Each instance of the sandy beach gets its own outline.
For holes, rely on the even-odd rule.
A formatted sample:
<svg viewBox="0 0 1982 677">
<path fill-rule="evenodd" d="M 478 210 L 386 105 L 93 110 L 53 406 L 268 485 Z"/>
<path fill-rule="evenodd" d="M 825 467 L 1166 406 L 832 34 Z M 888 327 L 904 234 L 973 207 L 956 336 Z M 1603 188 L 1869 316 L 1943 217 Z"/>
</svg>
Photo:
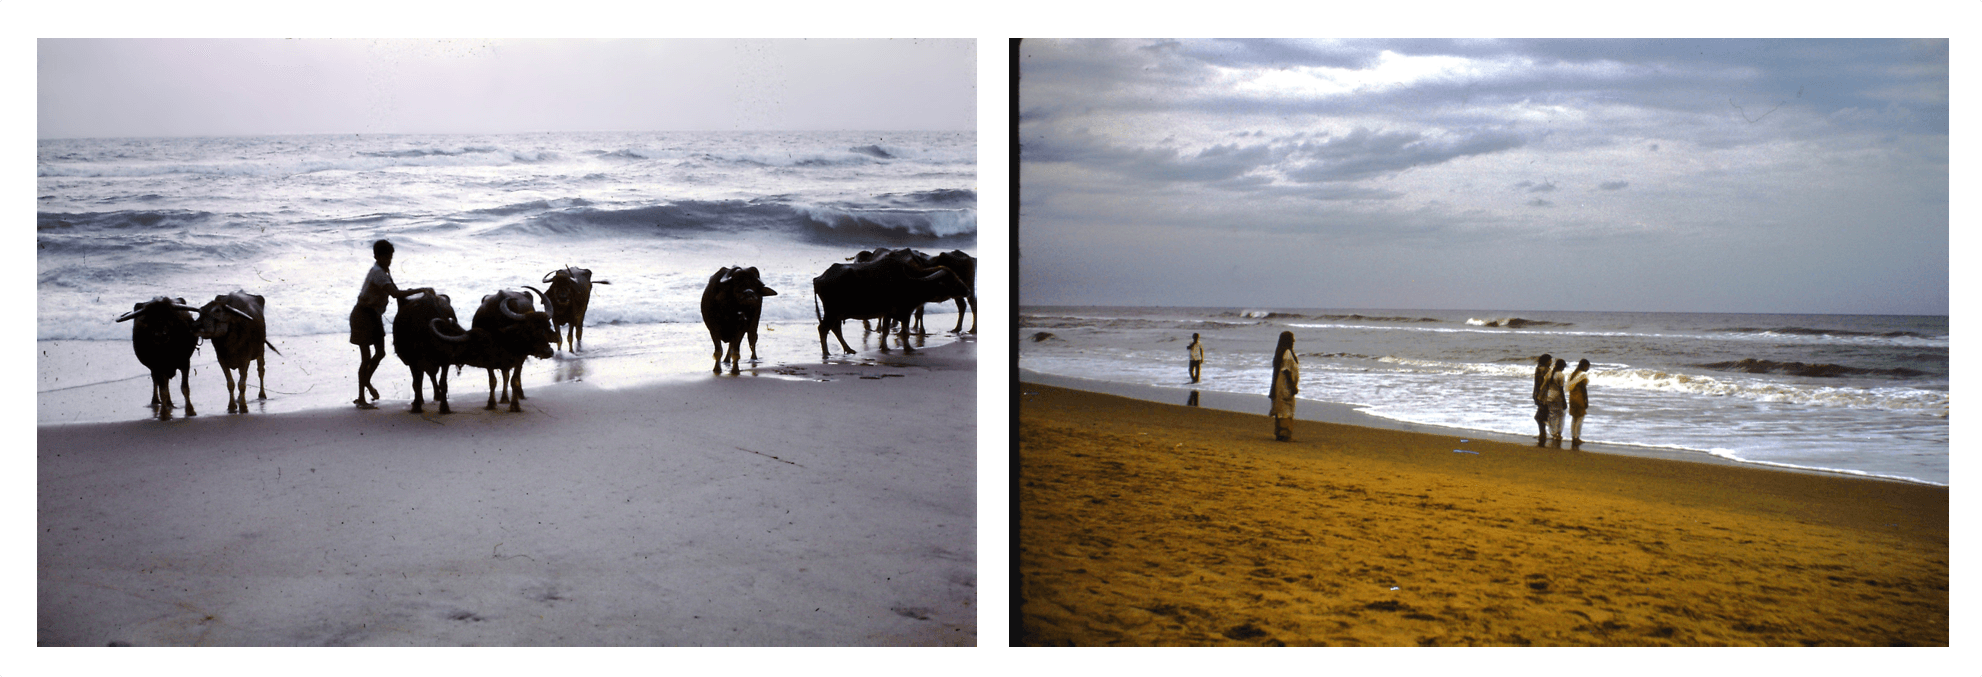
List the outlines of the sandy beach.
<svg viewBox="0 0 1982 677">
<path fill-rule="evenodd" d="M 587 345 L 606 357 L 533 361 L 523 413 L 483 410 L 485 376 L 473 369 L 454 380 L 453 415 L 407 413 L 407 374 L 393 357 L 378 372 L 387 399 L 374 411 L 348 405 L 356 352 L 325 338 L 277 339 L 287 355 L 281 382 L 271 363 L 271 399 L 244 415 L 226 414 L 217 369 L 194 375 L 198 417 L 145 418 L 143 380 L 88 378 L 84 360 L 136 367 L 126 344 L 57 348 L 41 357 L 43 393 L 37 437 L 37 642 L 44 646 L 333 646 L 975 645 L 977 641 L 976 339 L 935 338 L 915 354 L 872 352 L 820 362 L 810 330 L 759 344 L 776 354 L 734 376 L 709 374 L 707 337 L 661 351 L 613 350 L 615 333 L 587 331 Z"/>
<path fill-rule="evenodd" d="M 1305 420 L 1295 422 L 1295 442 L 1275 443 L 1264 415 L 1185 407 L 1027 383 L 1020 385 L 1016 644 L 1060 646 L 1234 645 L 1437 646 L 1946 646 L 1949 641 L 1948 488 L 1849 477 L 1595 453 Z"/>
</svg>

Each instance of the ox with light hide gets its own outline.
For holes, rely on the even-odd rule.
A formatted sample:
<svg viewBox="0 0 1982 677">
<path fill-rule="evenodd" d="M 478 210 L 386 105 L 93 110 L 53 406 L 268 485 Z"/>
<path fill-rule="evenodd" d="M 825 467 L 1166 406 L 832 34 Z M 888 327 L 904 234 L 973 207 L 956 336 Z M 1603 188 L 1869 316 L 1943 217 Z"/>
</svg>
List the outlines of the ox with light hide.
<svg viewBox="0 0 1982 677">
<path fill-rule="evenodd" d="M 218 295 L 200 309 L 201 315 L 195 327 L 195 335 L 212 343 L 228 389 L 228 413 L 247 413 L 247 370 L 251 362 L 255 364 L 259 383 L 257 400 L 265 400 L 265 348 L 280 354 L 266 339 L 265 308 L 264 297 L 239 290 L 230 294 Z M 238 369 L 240 376 L 237 396 L 235 373 Z"/>
<path fill-rule="evenodd" d="M 197 349 L 200 339 L 195 333 L 195 320 L 192 314 L 203 312 L 198 308 L 188 306 L 183 298 L 174 299 L 159 295 L 147 302 L 136 303 L 133 310 L 117 318 L 116 322 L 133 321 L 133 350 L 138 358 L 151 372 L 152 394 L 150 403 L 159 419 L 170 419 L 174 404 L 170 395 L 169 385 L 175 371 L 179 374 L 186 417 L 197 416 L 189 391 L 190 357 Z"/>
<path fill-rule="evenodd" d="M 701 300 L 701 312 L 714 344 L 715 373 L 720 373 L 725 360 L 731 364 L 733 373 L 740 373 L 741 343 L 747 338 L 753 363 L 758 360 L 755 348 L 763 297 L 777 295 L 775 291 L 762 283 L 757 268 L 723 267 L 710 277 Z M 728 343 L 727 356 L 724 348 Z"/>
<path fill-rule="evenodd" d="M 569 346 L 570 352 L 578 352 L 593 284 L 604 285 L 611 283 L 606 280 L 592 280 L 592 270 L 570 266 L 548 273 L 542 281 L 549 284 L 549 293 L 544 295 L 546 310 L 550 315 L 555 332 L 565 332 L 568 336 L 563 340 L 553 339 L 561 346 Z"/>
</svg>

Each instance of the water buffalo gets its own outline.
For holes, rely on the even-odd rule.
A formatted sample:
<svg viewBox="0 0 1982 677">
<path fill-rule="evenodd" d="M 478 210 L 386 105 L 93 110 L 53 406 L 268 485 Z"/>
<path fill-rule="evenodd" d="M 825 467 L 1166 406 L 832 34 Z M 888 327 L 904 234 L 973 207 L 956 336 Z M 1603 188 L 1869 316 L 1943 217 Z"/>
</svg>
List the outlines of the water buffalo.
<svg viewBox="0 0 1982 677">
<path fill-rule="evenodd" d="M 433 384 L 434 399 L 440 414 L 451 413 L 447 400 L 448 389 L 446 367 L 455 362 L 456 350 L 452 344 L 437 340 L 429 329 L 432 320 L 440 319 L 452 323 L 457 321 L 449 296 L 424 288 L 418 293 L 397 299 L 397 312 L 393 324 L 393 351 L 411 371 L 415 396 L 410 411 L 416 413 L 423 413 L 423 376 Z"/>
<path fill-rule="evenodd" d="M 265 399 L 265 348 L 280 354 L 267 340 L 264 311 L 265 303 L 264 297 L 239 290 L 230 294 L 219 295 L 200 308 L 201 315 L 195 327 L 197 337 L 211 341 L 228 388 L 228 413 L 247 413 L 247 370 L 251 362 L 255 364 L 259 385 L 257 399 Z M 235 370 L 240 372 L 238 395 L 234 375 Z"/>
<path fill-rule="evenodd" d="M 890 255 L 850 265 L 835 263 L 813 281 L 815 296 L 815 314 L 820 319 L 819 332 L 823 358 L 830 355 L 826 337 L 829 331 L 837 337 L 847 355 L 854 353 L 841 334 L 841 323 L 849 319 L 883 319 L 881 349 L 887 352 L 887 332 L 890 326 L 899 327 L 904 351 L 913 352 L 905 337 L 911 313 L 928 299 L 954 297 L 970 293 L 955 273 L 946 268 L 923 268 L 910 257 Z"/>
<path fill-rule="evenodd" d="M 958 322 L 952 333 L 963 333 L 963 319 L 966 311 L 973 312 L 971 333 L 975 333 L 975 317 L 976 301 L 974 291 L 976 259 L 961 250 L 939 253 L 933 257 L 913 249 L 896 249 L 878 248 L 873 250 L 863 251 L 847 260 L 858 262 L 867 262 L 887 258 L 897 258 L 909 265 L 912 269 L 931 270 L 937 267 L 948 268 L 960 278 L 968 293 L 960 296 L 944 296 L 928 299 L 925 303 L 940 303 L 954 300 L 957 304 Z M 913 315 L 915 333 L 922 335 L 927 335 L 923 320 L 923 308 L 918 306 Z M 879 321 L 884 325 L 882 331 L 887 334 L 889 320 L 884 318 Z M 867 329 L 867 322 L 863 319 L 863 328 Z"/>
<path fill-rule="evenodd" d="M 160 419 L 169 419 L 174 404 L 170 395 L 169 384 L 174 372 L 179 373 L 186 417 L 197 415 L 189 393 L 190 358 L 199 345 L 200 338 L 195 333 L 193 313 L 202 313 L 201 309 L 188 306 L 183 298 L 173 299 L 158 295 L 149 301 L 134 304 L 134 310 L 117 318 L 116 322 L 133 321 L 133 350 L 138 358 L 151 372 L 152 390 L 151 405 Z"/>
<path fill-rule="evenodd" d="M 962 333 L 964 312 L 968 310 L 972 316 L 970 333 L 975 333 L 978 306 L 974 291 L 976 262 L 975 258 L 959 249 L 940 253 L 930 259 L 930 265 L 947 268 L 956 274 L 968 291 L 967 295 L 938 299 L 931 299 L 932 304 L 954 299 L 957 305 L 958 321 L 952 333 Z M 918 331 L 924 333 L 922 325 L 922 310 L 918 308 L 915 319 Z"/>
<path fill-rule="evenodd" d="M 521 368 L 529 356 L 547 360 L 554 355 L 552 344 L 557 340 L 557 331 L 553 328 L 549 313 L 537 311 L 529 295 L 522 292 L 504 290 L 485 296 L 473 319 L 472 329 L 452 335 L 435 328 L 433 335 L 455 346 L 454 364 L 489 370 L 490 396 L 485 409 L 497 408 L 497 373 L 501 374 L 501 401 L 509 403 L 511 412 L 521 412 L 520 401 L 525 398 L 521 377 Z M 528 286 L 524 287 L 542 298 L 544 292 Z"/>
<path fill-rule="evenodd" d="M 733 373 L 740 372 L 741 342 L 747 338 L 753 362 L 758 359 L 755 350 L 763 297 L 777 295 L 775 291 L 762 283 L 757 268 L 723 267 L 710 277 L 701 300 L 701 313 L 714 345 L 715 372 L 720 373 L 725 360 L 731 364 Z M 727 356 L 724 349 L 725 342 L 729 344 Z"/>
<path fill-rule="evenodd" d="M 592 284 L 611 284 L 606 280 L 593 280 L 590 269 L 567 267 L 547 274 L 542 281 L 549 284 L 549 294 L 545 296 L 546 310 L 550 315 L 555 330 L 569 333 L 568 340 L 558 341 L 559 345 L 569 345 L 572 352 L 578 352 L 582 336 L 585 317 L 587 313 Z"/>
</svg>

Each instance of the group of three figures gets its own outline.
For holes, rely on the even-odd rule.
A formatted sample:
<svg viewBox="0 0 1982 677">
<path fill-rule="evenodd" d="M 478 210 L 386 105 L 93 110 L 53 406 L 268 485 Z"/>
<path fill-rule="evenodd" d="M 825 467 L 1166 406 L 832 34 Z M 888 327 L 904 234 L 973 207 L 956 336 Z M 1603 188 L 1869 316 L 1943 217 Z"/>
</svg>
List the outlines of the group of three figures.
<svg viewBox="0 0 1982 677">
<path fill-rule="evenodd" d="M 1580 433 L 1583 421 L 1588 409 L 1588 388 L 1590 362 L 1586 359 L 1580 360 L 1574 372 L 1565 374 L 1567 362 L 1544 353 L 1538 358 L 1533 396 L 1537 409 L 1535 417 L 1538 427 L 1538 446 L 1552 440 L 1560 443 L 1565 409 L 1572 419 L 1570 430 L 1573 447 L 1582 444 Z"/>
</svg>

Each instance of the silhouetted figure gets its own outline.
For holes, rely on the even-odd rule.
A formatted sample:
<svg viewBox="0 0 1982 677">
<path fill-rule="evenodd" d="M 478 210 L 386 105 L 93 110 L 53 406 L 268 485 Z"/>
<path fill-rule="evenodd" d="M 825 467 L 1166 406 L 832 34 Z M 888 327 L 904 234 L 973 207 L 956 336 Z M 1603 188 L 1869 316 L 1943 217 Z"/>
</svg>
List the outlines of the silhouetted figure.
<svg viewBox="0 0 1982 677">
<path fill-rule="evenodd" d="M 1295 398 L 1298 393 L 1299 368 L 1298 359 L 1293 350 L 1295 336 L 1289 331 L 1283 331 L 1280 335 L 1272 363 L 1272 380 L 1269 394 L 1271 402 L 1270 414 L 1274 420 L 1276 441 L 1292 441 L 1291 423 L 1295 414 Z"/>
<path fill-rule="evenodd" d="M 265 401 L 265 348 L 280 355 L 266 339 L 265 300 L 262 296 L 239 290 L 230 294 L 219 295 L 202 307 L 195 333 L 201 338 L 211 341 L 228 388 L 228 413 L 247 413 L 247 368 L 254 362 L 261 384 L 257 398 Z M 235 370 L 240 372 L 238 393 L 234 376 Z"/>
<path fill-rule="evenodd" d="M 1189 374 L 1191 383 L 1198 383 L 1201 375 L 1201 366 L 1204 360 L 1203 346 L 1197 333 L 1193 333 L 1192 342 L 1188 347 L 1189 357 Z"/>
<path fill-rule="evenodd" d="M 175 371 L 179 374 L 186 417 L 197 415 L 189 394 L 190 358 L 201 340 L 196 336 L 193 313 L 200 313 L 200 309 L 187 306 L 183 298 L 175 299 L 159 296 L 147 302 L 136 303 L 133 310 L 117 318 L 116 322 L 133 321 L 132 345 L 135 354 L 151 373 L 152 395 L 150 403 L 159 419 L 169 419 L 174 405 L 168 387 Z"/>
<path fill-rule="evenodd" d="M 1554 360 L 1553 355 L 1543 354 L 1538 359 L 1532 392 L 1532 400 L 1537 408 L 1534 418 L 1538 426 L 1538 442 L 1545 440 L 1547 436 L 1547 407 L 1545 399 L 1545 386 L 1551 372 Z"/>
<path fill-rule="evenodd" d="M 359 371 L 359 396 L 353 402 L 360 408 L 376 408 L 364 398 L 368 390 L 374 402 L 381 396 L 371 382 L 371 377 L 385 357 L 385 331 L 382 315 L 386 308 L 388 299 L 401 299 L 424 290 L 402 290 L 397 287 L 389 271 L 394 254 L 394 247 L 388 240 L 380 239 L 373 244 L 375 263 L 366 276 L 350 318 L 350 343 L 360 347 L 361 363 Z"/>
<path fill-rule="evenodd" d="M 611 284 L 606 280 L 592 280 L 592 271 L 582 268 L 569 267 L 548 273 L 541 281 L 550 285 L 545 298 L 546 312 L 551 315 L 554 329 L 562 331 L 565 335 L 557 344 L 575 353 L 579 351 L 592 286 Z"/>
<path fill-rule="evenodd" d="M 701 302 L 701 313 L 714 345 L 714 372 L 719 373 L 725 361 L 730 362 L 732 374 L 740 373 L 741 345 L 747 338 L 753 362 L 757 360 L 755 349 L 763 297 L 777 295 L 775 291 L 762 283 L 757 269 L 753 267 L 722 267 L 708 279 Z"/>
</svg>

